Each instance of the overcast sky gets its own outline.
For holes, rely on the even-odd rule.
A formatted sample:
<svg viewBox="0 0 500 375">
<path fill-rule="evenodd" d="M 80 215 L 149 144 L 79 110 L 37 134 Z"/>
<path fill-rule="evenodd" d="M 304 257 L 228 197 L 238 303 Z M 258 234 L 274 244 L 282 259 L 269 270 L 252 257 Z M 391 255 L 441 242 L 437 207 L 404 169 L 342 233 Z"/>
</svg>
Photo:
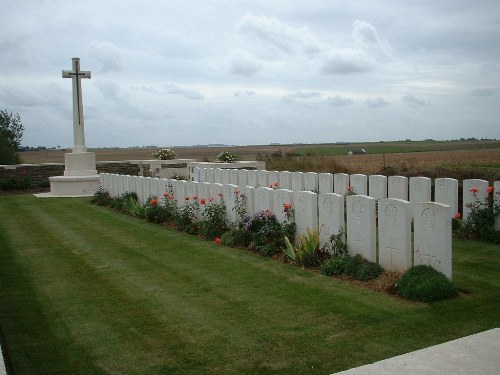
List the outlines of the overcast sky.
<svg viewBox="0 0 500 375">
<path fill-rule="evenodd" d="M 90 0 L 84 1 L 0 0 L 0 108 L 19 113 L 25 128 L 23 145 L 72 147 L 72 80 L 62 78 L 61 71 L 71 69 L 71 57 L 81 57 L 81 70 L 90 70 L 93 78 L 82 81 L 86 147 L 155 145 L 168 146 L 219 143 L 236 145 L 282 143 L 313 143 L 413 139 L 500 138 L 500 0 L 359 1 L 309 0 L 196 0 L 172 1 Z"/>
</svg>

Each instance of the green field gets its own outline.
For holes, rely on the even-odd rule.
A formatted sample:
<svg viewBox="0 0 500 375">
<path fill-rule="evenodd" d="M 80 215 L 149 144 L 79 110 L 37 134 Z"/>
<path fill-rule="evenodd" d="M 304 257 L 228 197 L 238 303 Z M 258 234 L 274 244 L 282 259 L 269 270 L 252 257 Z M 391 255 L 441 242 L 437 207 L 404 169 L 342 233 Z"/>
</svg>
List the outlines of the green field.
<svg viewBox="0 0 500 375">
<path fill-rule="evenodd" d="M 469 142 L 465 141 L 418 141 L 380 142 L 360 143 L 338 144 L 323 144 L 325 145 L 303 146 L 296 149 L 296 152 L 302 155 L 346 155 L 349 150 L 354 149 L 365 149 L 370 154 L 399 153 L 424 152 L 441 151 L 482 150 L 500 148 L 500 141 L 491 141 L 473 141 Z"/>
<path fill-rule="evenodd" d="M 327 374 L 397 355 L 500 326 L 500 259 L 498 246 L 466 241 L 453 241 L 454 282 L 466 293 L 456 299 L 428 305 L 417 304 L 365 289 L 244 251 L 224 247 L 90 204 L 87 198 L 39 199 L 26 195 L 0 196 L 0 322 L 14 373 L 20 374 Z"/>
</svg>

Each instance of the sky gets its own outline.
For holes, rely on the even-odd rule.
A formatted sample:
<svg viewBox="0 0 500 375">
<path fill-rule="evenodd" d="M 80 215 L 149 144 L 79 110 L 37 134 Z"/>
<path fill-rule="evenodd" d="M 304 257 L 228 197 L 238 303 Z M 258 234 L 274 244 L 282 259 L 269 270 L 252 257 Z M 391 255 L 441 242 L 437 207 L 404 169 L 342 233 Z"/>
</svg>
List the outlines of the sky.
<svg viewBox="0 0 500 375">
<path fill-rule="evenodd" d="M 175 146 L 205 144 L 245 145 L 279 143 L 317 143 L 470 138 L 500 138 L 500 0 L 347 1 L 327 0 L 194 0 L 172 1 L 91 0 L 83 1 L 43 0 L 0 0 L 0 109 L 19 114 L 25 129 L 22 144 L 26 146 L 73 147 L 71 79 L 62 79 L 62 70 L 71 70 L 71 57 L 80 57 L 81 69 L 91 71 L 91 79 L 82 80 L 86 147 Z"/>
</svg>

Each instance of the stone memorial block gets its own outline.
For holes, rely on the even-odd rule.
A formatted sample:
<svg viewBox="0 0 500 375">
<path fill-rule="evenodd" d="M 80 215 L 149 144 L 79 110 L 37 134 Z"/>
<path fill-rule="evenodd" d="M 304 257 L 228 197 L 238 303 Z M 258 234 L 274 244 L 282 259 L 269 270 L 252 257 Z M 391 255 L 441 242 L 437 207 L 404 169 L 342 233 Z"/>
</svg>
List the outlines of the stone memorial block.
<svg viewBox="0 0 500 375">
<path fill-rule="evenodd" d="M 304 173 L 302 172 L 292 172 L 292 186 L 291 190 L 294 191 L 303 191 L 304 189 Z"/>
<path fill-rule="evenodd" d="M 450 206 L 450 217 L 453 218 L 458 211 L 458 180 L 450 178 L 435 178 L 435 202 L 445 204 Z"/>
<path fill-rule="evenodd" d="M 292 173 L 288 171 L 282 171 L 278 173 L 278 177 L 279 187 L 281 189 L 285 189 L 290 190 L 292 187 Z"/>
<path fill-rule="evenodd" d="M 316 193 L 309 191 L 298 191 L 293 193 L 293 205 L 295 213 L 296 233 L 296 240 L 306 233 L 307 228 L 310 228 L 314 230 L 319 230 L 318 223 L 318 199 Z"/>
<path fill-rule="evenodd" d="M 341 232 L 345 232 L 345 224 L 344 220 L 345 204 L 343 195 L 335 193 L 320 193 L 318 197 L 319 229 L 320 227 L 320 249 L 326 244 L 329 244 L 330 237 L 333 235 L 337 235 Z M 345 242 L 345 233 L 343 239 Z"/>
<path fill-rule="evenodd" d="M 494 189 L 494 202 L 496 205 L 500 205 L 500 181 L 495 181 L 493 185 Z M 497 215 L 495 218 L 495 222 L 494 227 L 496 231 L 500 231 L 500 215 Z"/>
<path fill-rule="evenodd" d="M 151 177 L 144 177 L 142 180 L 142 195 L 139 200 L 143 204 L 145 204 L 148 200 L 151 195 Z"/>
<path fill-rule="evenodd" d="M 482 203 L 486 203 L 487 193 L 487 189 L 489 185 L 489 181 L 478 179 L 468 179 L 463 181 L 463 208 L 462 215 L 464 222 L 471 212 L 471 208 L 466 206 L 472 204 L 478 201 Z"/>
<path fill-rule="evenodd" d="M 214 179 L 215 168 L 207 168 L 206 173 L 206 181 L 203 182 L 207 182 L 210 183 L 217 182 Z"/>
<path fill-rule="evenodd" d="M 107 173 L 99 173 L 99 181 L 102 189 L 108 191 L 109 193 L 108 183 L 108 179 L 107 179 L 109 174 Z"/>
<path fill-rule="evenodd" d="M 200 173 L 199 180 L 195 182 L 207 182 L 207 180 L 206 176 L 207 170 L 206 168 L 200 168 Z"/>
<path fill-rule="evenodd" d="M 359 254 L 364 258 L 372 262 L 376 262 L 376 199 L 374 198 L 362 195 L 351 195 L 346 197 L 347 223 L 347 245 L 349 254 L 354 255 Z"/>
<path fill-rule="evenodd" d="M 199 182 L 187 181 L 186 184 L 186 196 L 199 198 L 198 197 L 198 185 L 201 183 Z"/>
<path fill-rule="evenodd" d="M 413 203 L 414 219 L 414 265 L 429 265 L 451 279 L 452 275 L 452 243 L 451 220 L 449 213 L 450 209 L 449 206 L 439 203 L 425 202 Z"/>
<path fill-rule="evenodd" d="M 124 178 L 125 182 L 124 183 L 124 188 L 126 193 L 133 191 L 131 186 L 132 176 L 128 175 L 125 175 Z"/>
<path fill-rule="evenodd" d="M 139 196 L 138 190 L 138 186 L 137 188 L 139 177 L 137 176 L 130 176 L 129 187 L 130 185 L 130 192 L 134 192 Z"/>
<path fill-rule="evenodd" d="M 237 169 L 230 169 L 229 172 L 229 184 L 232 184 L 238 186 L 239 170 Z"/>
<path fill-rule="evenodd" d="M 224 200 L 226 208 L 226 217 L 229 222 L 235 224 L 238 222 L 238 214 L 235 208 L 237 203 L 236 196 L 236 192 L 240 191 L 238 186 L 233 184 L 227 184 L 223 186 L 223 192 Z"/>
<path fill-rule="evenodd" d="M 116 187 L 116 174 L 110 174 L 109 185 L 109 192 L 111 197 L 115 197 L 117 196 Z"/>
<path fill-rule="evenodd" d="M 305 191 L 309 191 L 317 193 L 318 191 L 318 174 L 314 172 L 308 172 L 304 174 L 304 189 Z"/>
<path fill-rule="evenodd" d="M 257 170 L 250 170 L 248 171 L 247 172 L 247 186 L 256 187 L 258 187 L 258 174 Z"/>
<path fill-rule="evenodd" d="M 252 186 L 247 186 L 244 188 L 246 199 L 246 205 L 247 215 L 252 216 L 256 213 L 255 206 L 255 196 L 256 188 Z"/>
<path fill-rule="evenodd" d="M 255 187 L 268 187 L 268 174 L 266 170 L 259 170 L 257 171 L 258 177 L 258 186 Z"/>
<path fill-rule="evenodd" d="M 369 178 L 369 193 L 368 195 L 378 200 L 387 198 L 387 177 L 383 175 L 370 175 Z"/>
<path fill-rule="evenodd" d="M 394 198 L 399 199 L 408 200 L 408 178 L 403 176 L 388 176 L 388 198 Z"/>
<path fill-rule="evenodd" d="M 230 174 L 230 170 L 228 169 L 222 169 L 221 172 L 221 179 L 220 183 L 223 185 L 229 184 L 230 179 L 229 172 Z"/>
<path fill-rule="evenodd" d="M 267 178 L 269 185 L 267 186 L 274 188 L 278 188 L 279 186 L 278 172 L 276 171 L 268 171 L 267 174 Z"/>
<path fill-rule="evenodd" d="M 123 175 L 118 175 L 118 194 L 119 196 L 123 195 L 126 191 L 125 190 L 125 179 Z"/>
<path fill-rule="evenodd" d="M 152 196 L 156 197 L 158 200 L 159 202 L 161 200 L 162 196 L 163 195 L 159 194 L 160 184 L 160 179 L 158 178 L 153 178 L 150 182 L 151 188 L 150 186 L 151 196 Z"/>
<path fill-rule="evenodd" d="M 353 174 L 351 175 L 350 176 L 350 186 L 351 186 L 354 193 L 360 195 L 367 195 L 368 193 L 368 178 L 366 175 L 362 174 Z"/>
<path fill-rule="evenodd" d="M 349 175 L 344 173 L 337 173 L 335 174 L 334 175 L 334 193 L 345 195 L 349 186 Z"/>
<path fill-rule="evenodd" d="M 410 202 L 404 200 L 389 198 L 391 199 L 380 199 L 378 202 L 378 218 L 379 252 L 379 264 L 387 271 L 401 272 L 402 273 L 409 269 L 412 265 L 412 238 L 411 234 L 412 206 Z"/>
<path fill-rule="evenodd" d="M 278 221 L 278 222 L 282 223 L 289 222 L 288 218 L 284 210 L 285 204 L 290 204 L 293 209 L 293 191 L 286 189 L 275 189 L 274 192 L 274 199 L 273 197 L 274 205 L 272 211 L 275 215 Z"/>
<path fill-rule="evenodd" d="M 243 188 L 247 186 L 247 170 L 241 169 L 243 170 L 238 170 L 238 183 L 237 185 L 241 187 L 239 188 Z"/>
<path fill-rule="evenodd" d="M 102 177 L 102 186 L 104 190 L 108 191 L 111 197 L 112 195 L 112 175 L 108 173 L 100 174 L 104 177 Z"/>
<path fill-rule="evenodd" d="M 431 202 L 432 180 L 426 177 L 410 177 L 409 182 L 409 192 L 410 202 L 414 203 L 421 202 Z"/>
<path fill-rule="evenodd" d="M 194 167 L 193 169 L 193 173 L 192 180 L 194 181 L 198 181 L 199 183 L 200 179 L 200 168 L 198 167 Z"/>
<path fill-rule="evenodd" d="M 143 194 L 143 181 L 144 177 L 139 176 L 137 177 L 136 178 L 135 184 L 136 186 L 136 192 L 138 199 L 139 202 L 142 203 L 141 201 Z"/>
<path fill-rule="evenodd" d="M 268 187 L 259 187 L 255 189 L 255 212 L 264 211 L 268 210 L 272 211 L 274 207 L 273 196 L 274 198 L 273 192 L 274 190 Z"/>
<path fill-rule="evenodd" d="M 333 193 L 333 178 L 334 178 L 333 174 L 329 173 L 319 173 L 318 176 L 318 189 L 319 193 Z"/>
<path fill-rule="evenodd" d="M 214 183 L 222 183 L 222 169 L 220 168 L 215 168 L 214 171 Z"/>
<path fill-rule="evenodd" d="M 223 193 L 223 185 L 219 183 L 212 183 L 214 184 L 210 184 L 210 198 L 211 196 L 213 202 L 215 203 L 219 203 L 224 200 Z"/>
</svg>

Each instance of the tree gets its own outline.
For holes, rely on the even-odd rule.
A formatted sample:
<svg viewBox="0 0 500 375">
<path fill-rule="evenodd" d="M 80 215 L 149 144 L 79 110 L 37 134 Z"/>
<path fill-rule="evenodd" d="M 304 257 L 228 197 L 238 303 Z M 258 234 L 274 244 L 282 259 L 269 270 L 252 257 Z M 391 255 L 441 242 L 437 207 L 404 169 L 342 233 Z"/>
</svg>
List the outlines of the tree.
<svg viewBox="0 0 500 375">
<path fill-rule="evenodd" d="M 19 114 L 8 113 L 7 110 L 0 110 L 0 164 L 16 164 L 20 162 L 19 156 L 16 152 L 20 145 L 24 129 L 24 128 L 21 122 Z"/>
<path fill-rule="evenodd" d="M 15 113 L 16 114 L 10 113 L 6 110 L 0 110 L 0 131 L 9 144 L 14 147 L 16 151 L 19 147 L 22 139 L 24 128 L 21 122 L 19 114 Z"/>
</svg>

